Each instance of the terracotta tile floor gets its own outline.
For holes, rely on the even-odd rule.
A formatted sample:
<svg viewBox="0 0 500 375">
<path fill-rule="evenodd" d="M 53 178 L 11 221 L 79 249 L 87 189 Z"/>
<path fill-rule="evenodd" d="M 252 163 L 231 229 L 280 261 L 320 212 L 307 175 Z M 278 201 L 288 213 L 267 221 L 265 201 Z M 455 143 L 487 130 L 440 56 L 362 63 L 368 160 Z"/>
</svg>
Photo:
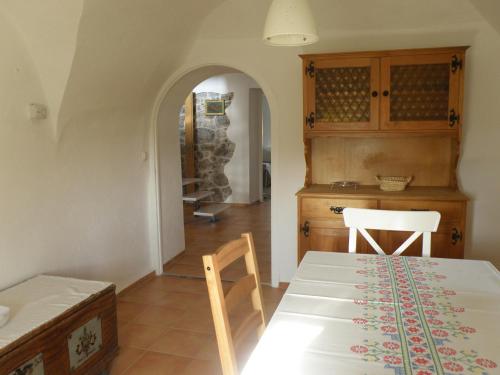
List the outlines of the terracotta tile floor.
<svg viewBox="0 0 500 375">
<path fill-rule="evenodd" d="M 215 251 L 218 247 L 231 240 L 238 238 L 243 232 L 252 232 L 254 240 L 262 283 L 270 283 L 271 276 L 270 216 L 270 200 L 246 206 L 233 206 L 220 214 L 218 222 L 212 223 L 207 219 L 192 216 L 192 210 L 190 205 L 185 205 L 185 228 L 186 250 L 183 254 L 172 261 L 165 268 L 166 273 L 173 275 L 204 277 L 204 273 L 201 256 Z M 241 260 L 236 266 L 223 272 L 223 280 L 236 280 L 244 274 L 244 264 Z"/>
<path fill-rule="evenodd" d="M 119 297 L 118 302 L 118 331 L 120 354 L 113 363 L 111 375 L 166 375 L 170 374 L 181 375 L 201 374 L 206 375 L 221 374 L 216 341 L 205 280 L 165 276 L 159 276 Z M 267 318 L 271 316 L 282 297 L 284 290 L 263 285 L 263 292 Z M 240 367 L 244 362 L 256 341 L 253 337 L 239 352 Z M 223 287 L 230 288 L 232 283 L 226 282 Z M 245 312 L 247 307 L 243 306 L 239 314 Z M 231 317 L 235 321 L 239 316 Z"/>
</svg>

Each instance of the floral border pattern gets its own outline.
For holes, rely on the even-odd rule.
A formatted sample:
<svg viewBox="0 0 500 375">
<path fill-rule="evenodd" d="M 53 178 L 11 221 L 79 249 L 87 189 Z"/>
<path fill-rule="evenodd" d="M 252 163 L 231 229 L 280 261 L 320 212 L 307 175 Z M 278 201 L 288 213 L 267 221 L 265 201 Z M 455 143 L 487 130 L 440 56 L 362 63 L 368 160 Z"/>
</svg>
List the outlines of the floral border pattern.
<svg viewBox="0 0 500 375">
<path fill-rule="evenodd" d="M 362 292 L 362 298 L 353 302 L 363 308 L 362 316 L 353 318 L 353 323 L 367 331 L 373 330 L 380 331 L 388 340 L 381 342 L 367 340 L 351 347 L 351 351 L 360 355 L 365 361 L 380 362 L 384 363 L 386 368 L 393 369 L 396 375 L 428 375 L 435 374 L 448 375 L 466 372 L 477 374 L 488 375 L 488 370 L 497 368 L 498 364 L 489 359 L 480 357 L 478 352 L 471 350 L 458 350 L 453 347 L 453 339 L 467 340 L 476 333 L 476 329 L 462 324 L 458 318 L 465 311 L 464 307 L 454 305 L 451 300 L 457 292 L 435 285 L 447 277 L 433 271 L 432 268 L 438 264 L 431 259 L 390 256 L 376 256 L 358 258 L 365 266 L 356 272 L 369 280 L 354 286 Z"/>
</svg>

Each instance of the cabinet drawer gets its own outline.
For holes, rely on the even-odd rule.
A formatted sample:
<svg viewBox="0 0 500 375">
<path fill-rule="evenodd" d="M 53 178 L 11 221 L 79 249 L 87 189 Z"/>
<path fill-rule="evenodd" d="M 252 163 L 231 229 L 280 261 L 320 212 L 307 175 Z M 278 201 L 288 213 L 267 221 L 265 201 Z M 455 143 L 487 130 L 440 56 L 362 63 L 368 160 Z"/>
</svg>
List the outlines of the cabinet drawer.
<svg viewBox="0 0 500 375">
<path fill-rule="evenodd" d="M 301 213 L 302 217 L 315 218 L 323 218 L 333 220 L 343 220 L 342 210 L 347 207 L 358 208 L 377 208 L 377 200 L 367 200 L 345 199 L 314 198 L 306 197 L 301 199 Z"/>
<path fill-rule="evenodd" d="M 424 211 L 438 211 L 441 215 L 441 222 L 457 222 L 461 221 L 464 211 L 464 202 L 448 201 L 419 201 L 383 200 L 380 205 L 380 209 L 391 210 L 402 210 L 409 211 L 413 210 Z"/>
</svg>

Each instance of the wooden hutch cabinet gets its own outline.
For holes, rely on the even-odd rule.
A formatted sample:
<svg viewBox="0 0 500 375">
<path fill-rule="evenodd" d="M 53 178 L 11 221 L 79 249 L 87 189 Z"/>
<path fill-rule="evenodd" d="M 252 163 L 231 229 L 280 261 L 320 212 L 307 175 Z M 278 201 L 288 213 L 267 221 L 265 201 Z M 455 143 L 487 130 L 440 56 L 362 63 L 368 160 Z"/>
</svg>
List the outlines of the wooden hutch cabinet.
<svg viewBox="0 0 500 375">
<path fill-rule="evenodd" d="M 299 262 L 307 250 L 334 251 L 348 251 L 348 229 L 344 227 L 342 212 L 345 207 L 375 208 L 394 210 L 435 210 L 441 213 L 441 222 L 437 232 L 432 235 L 432 257 L 463 258 L 466 208 L 467 197 L 458 190 L 456 172 L 460 149 L 462 118 L 465 47 L 430 49 L 303 55 L 304 89 L 304 139 L 306 166 L 305 187 L 298 192 L 298 218 Z M 389 176 L 412 176 L 413 180 L 404 192 L 383 192 L 376 185 L 376 175 Z M 372 233 L 387 253 L 393 251 L 407 238 L 408 234 L 399 232 Z M 357 188 L 331 188 L 331 182 L 344 180 L 360 183 Z M 361 236 L 358 240 L 358 252 L 373 253 L 370 246 Z M 420 256 L 421 240 L 414 243 L 404 254 Z"/>
</svg>

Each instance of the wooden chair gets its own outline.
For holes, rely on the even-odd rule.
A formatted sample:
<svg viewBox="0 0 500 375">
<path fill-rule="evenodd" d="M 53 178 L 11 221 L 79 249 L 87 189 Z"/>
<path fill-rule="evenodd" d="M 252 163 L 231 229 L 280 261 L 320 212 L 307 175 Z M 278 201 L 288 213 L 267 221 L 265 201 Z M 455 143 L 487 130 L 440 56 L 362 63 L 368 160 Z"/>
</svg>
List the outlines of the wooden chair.
<svg viewBox="0 0 500 375">
<path fill-rule="evenodd" d="M 252 233 L 243 233 L 240 239 L 234 240 L 220 247 L 215 254 L 203 256 L 203 261 L 218 345 L 222 368 L 224 375 L 238 375 L 238 368 L 235 350 L 245 337 L 256 328 L 259 338 L 265 329 L 265 318 L 263 308 L 261 286 Z M 221 280 L 221 271 L 241 257 L 244 257 L 247 275 L 238 280 L 225 296 Z M 240 304 L 247 297 L 251 298 L 253 310 L 241 323 L 236 329 L 231 330 L 229 316 Z"/>
<path fill-rule="evenodd" d="M 350 228 L 349 235 L 349 253 L 356 253 L 356 248 L 357 232 L 358 230 L 378 254 L 385 255 L 385 252 L 367 231 L 367 230 L 411 231 L 415 232 L 409 238 L 394 251 L 393 255 L 400 255 L 421 235 L 423 235 L 423 242 L 422 255 L 428 257 L 431 255 L 431 232 L 436 232 L 440 221 L 441 216 L 439 212 L 433 211 L 398 211 L 367 209 L 346 208 L 343 211 L 345 225 Z"/>
</svg>

